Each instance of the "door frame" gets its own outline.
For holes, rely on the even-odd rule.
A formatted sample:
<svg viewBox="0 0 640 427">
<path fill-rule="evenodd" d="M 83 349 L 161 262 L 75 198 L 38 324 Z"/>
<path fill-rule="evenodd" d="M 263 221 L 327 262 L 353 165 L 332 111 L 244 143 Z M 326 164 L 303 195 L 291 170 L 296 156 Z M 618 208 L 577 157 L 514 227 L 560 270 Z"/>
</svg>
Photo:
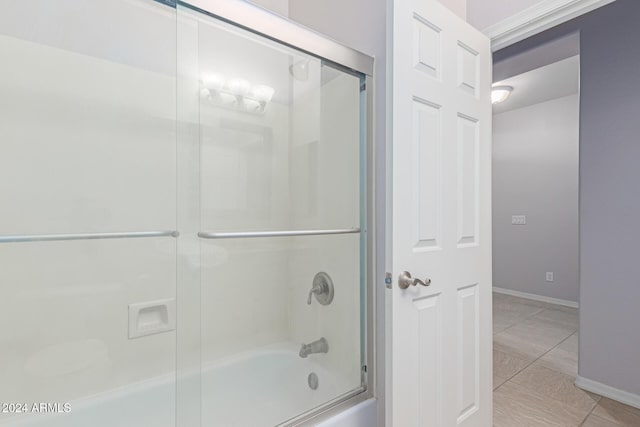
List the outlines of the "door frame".
<svg viewBox="0 0 640 427">
<path fill-rule="evenodd" d="M 487 36 L 491 39 L 492 51 L 494 52 L 523 40 L 541 32 L 611 3 L 616 0 L 544 0 L 493 25 L 481 30 Z"/>
</svg>

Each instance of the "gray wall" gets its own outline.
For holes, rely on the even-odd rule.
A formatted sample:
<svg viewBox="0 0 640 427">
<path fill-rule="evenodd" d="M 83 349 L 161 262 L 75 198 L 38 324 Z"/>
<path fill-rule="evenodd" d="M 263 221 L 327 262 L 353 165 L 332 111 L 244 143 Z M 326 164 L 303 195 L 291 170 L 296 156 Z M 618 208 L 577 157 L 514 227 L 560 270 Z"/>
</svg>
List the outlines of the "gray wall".
<svg viewBox="0 0 640 427">
<path fill-rule="evenodd" d="M 640 322 L 640 263 L 636 244 L 640 239 L 640 228 L 636 220 L 640 215 L 640 86 L 638 82 L 640 71 L 640 3 L 636 0 L 619 0 L 609 5 L 496 53 L 496 59 L 503 59 L 575 30 L 581 31 L 581 92 L 580 159 L 580 307 L 580 353 L 579 376 L 640 396 L 640 334 L 637 329 Z"/>
<path fill-rule="evenodd" d="M 640 3 L 636 0 L 619 0 L 598 13 L 599 19 L 587 20 L 581 30 L 582 62 L 583 71 L 581 75 L 582 94 L 581 111 L 582 116 L 581 181 L 581 304 L 583 308 L 581 319 L 580 376 L 640 395 L 640 335 L 637 328 L 640 323 L 640 265 L 638 245 L 640 232 L 637 220 L 640 215 L 640 87 L 637 82 L 640 75 Z"/>
<path fill-rule="evenodd" d="M 579 296 L 578 267 L 578 126 L 579 98 L 577 94 L 494 115 L 493 122 L 493 286 L 501 288 L 576 302 Z M 527 215 L 527 224 L 523 226 L 511 224 L 511 215 Z M 554 272 L 554 283 L 545 282 L 546 271 Z"/>
<path fill-rule="evenodd" d="M 578 31 L 554 40 L 520 54 L 512 56 L 502 61 L 498 62 L 494 61 L 493 68 L 493 81 L 496 82 L 548 65 L 555 63 L 564 59 L 579 55 L 580 51 L 580 36 Z"/>
</svg>

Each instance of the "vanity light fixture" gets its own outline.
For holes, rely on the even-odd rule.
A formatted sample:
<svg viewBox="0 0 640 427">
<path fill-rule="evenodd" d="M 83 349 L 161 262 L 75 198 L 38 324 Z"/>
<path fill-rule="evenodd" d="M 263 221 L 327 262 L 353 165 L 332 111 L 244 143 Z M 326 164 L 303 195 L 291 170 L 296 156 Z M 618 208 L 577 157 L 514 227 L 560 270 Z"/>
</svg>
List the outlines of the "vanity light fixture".
<svg viewBox="0 0 640 427">
<path fill-rule="evenodd" d="M 270 102 L 275 92 L 275 89 L 269 86 L 265 85 L 257 85 L 252 88 L 251 93 L 252 97 L 256 100 L 262 103 L 266 103 Z"/>
<path fill-rule="evenodd" d="M 204 74 L 201 80 L 202 87 L 200 92 L 202 98 L 207 99 L 212 103 L 217 105 L 253 113 L 264 113 L 268 104 L 272 99 L 275 93 L 275 89 L 266 85 L 252 85 L 249 81 L 239 78 L 234 78 L 227 80 L 222 76 L 214 74 Z"/>
<path fill-rule="evenodd" d="M 251 84 L 246 80 L 238 78 L 234 78 L 227 82 L 227 86 L 230 92 L 235 95 L 242 97 L 246 96 L 251 88 Z"/>
<path fill-rule="evenodd" d="M 211 91 L 219 91 L 223 89 L 225 82 L 224 78 L 222 76 L 215 74 L 206 74 L 202 76 L 202 81 L 204 88 L 208 89 Z"/>
</svg>

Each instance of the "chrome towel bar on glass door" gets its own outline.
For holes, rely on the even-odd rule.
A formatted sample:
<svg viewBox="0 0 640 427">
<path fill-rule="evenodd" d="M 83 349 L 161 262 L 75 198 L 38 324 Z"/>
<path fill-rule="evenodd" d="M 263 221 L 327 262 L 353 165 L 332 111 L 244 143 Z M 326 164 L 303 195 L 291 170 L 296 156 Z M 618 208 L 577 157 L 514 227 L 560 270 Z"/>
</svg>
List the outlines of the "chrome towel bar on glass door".
<svg viewBox="0 0 640 427">
<path fill-rule="evenodd" d="M 240 232 L 199 232 L 198 237 L 206 239 L 219 239 L 242 238 L 276 237 L 288 237 L 301 236 L 324 235 L 349 234 L 360 233 L 360 228 L 350 228 L 348 229 L 332 229 L 310 230 L 273 231 Z"/>
<path fill-rule="evenodd" d="M 133 238 L 164 237 L 178 237 L 178 231 L 144 231 L 140 232 L 117 232 L 95 233 L 60 234 L 21 235 L 0 235 L 0 243 L 32 242 L 45 241 L 57 241 L 80 240 L 112 239 Z"/>
</svg>

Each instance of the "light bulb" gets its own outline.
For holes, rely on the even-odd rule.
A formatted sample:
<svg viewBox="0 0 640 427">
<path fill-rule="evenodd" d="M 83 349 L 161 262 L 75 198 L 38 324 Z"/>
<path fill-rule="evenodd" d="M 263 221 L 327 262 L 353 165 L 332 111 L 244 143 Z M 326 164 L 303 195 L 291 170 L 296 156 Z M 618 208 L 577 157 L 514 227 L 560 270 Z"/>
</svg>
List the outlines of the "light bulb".
<svg viewBox="0 0 640 427">
<path fill-rule="evenodd" d="M 508 86 L 497 86 L 492 88 L 491 96 L 492 104 L 497 104 L 505 101 L 510 95 L 514 87 Z"/>
<path fill-rule="evenodd" d="M 244 101 L 244 108 L 248 111 L 253 112 L 257 112 L 261 111 L 263 107 L 261 106 L 264 105 L 264 104 L 252 99 L 249 99 L 245 98 Z"/>
<path fill-rule="evenodd" d="M 209 89 L 205 88 L 202 88 L 200 92 L 201 97 L 207 99 L 211 97 L 211 93 L 210 93 Z"/>
<path fill-rule="evenodd" d="M 214 74 L 205 74 L 202 78 L 203 86 L 208 89 L 215 91 L 219 91 L 223 88 L 224 84 L 224 77 Z"/>
<path fill-rule="evenodd" d="M 258 101 L 265 104 L 270 102 L 275 92 L 275 89 L 269 86 L 265 85 L 258 85 L 253 87 L 252 92 L 252 97 Z"/>
<path fill-rule="evenodd" d="M 249 92 L 250 88 L 250 83 L 243 79 L 238 78 L 234 78 L 228 82 L 229 91 L 235 95 L 240 96 L 245 96 Z"/>
<path fill-rule="evenodd" d="M 230 106 L 236 103 L 236 98 L 235 96 L 228 93 L 222 92 L 221 91 L 218 95 L 220 101 L 223 105 L 227 105 Z"/>
</svg>

